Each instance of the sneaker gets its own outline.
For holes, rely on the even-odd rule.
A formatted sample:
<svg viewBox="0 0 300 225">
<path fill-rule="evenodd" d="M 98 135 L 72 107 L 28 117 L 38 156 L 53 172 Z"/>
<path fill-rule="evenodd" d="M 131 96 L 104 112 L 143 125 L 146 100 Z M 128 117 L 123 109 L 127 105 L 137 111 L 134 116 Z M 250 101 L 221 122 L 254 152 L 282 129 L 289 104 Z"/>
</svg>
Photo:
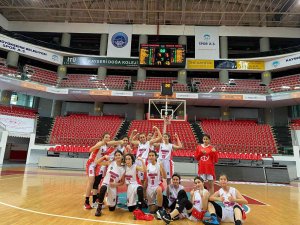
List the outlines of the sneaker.
<svg viewBox="0 0 300 225">
<path fill-rule="evenodd" d="M 154 219 L 154 216 L 149 214 L 145 214 L 142 210 L 138 209 L 137 209 L 133 211 L 134 219 L 137 220 L 143 220 L 150 221 Z"/>
<path fill-rule="evenodd" d="M 219 225 L 219 222 L 216 216 L 211 216 L 209 220 L 205 220 L 202 222 L 206 225 Z"/>
<path fill-rule="evenodd" d="M 85 203 L 84 206 L 85 209 L 90 210 L 92 209 L 91 205 L 88 203 L 89 204 Z"/>
<path fill-rule="evenodd" d="M 167 224 L 169 224 L 172 220 L 170 214 L 165 213 L 163 216 L 161 215 L 162 220 Z"/>
<path fill-rule="evenodd" d="M 144 200 L 141 205 L 142 208 L 148 208 L 147 202 Z"/>
<path fill-rule="evenodd" d="M 173 221 L 181 219 L 180 218 L 179 214 L 178 216 L 177 214 L 172 220 Z"/>
<path fill-rule="evenodd" d="M 102 212 L 102 208 L 99 204 L 96 210 L 95 215 L 96 216 L 98 217 L 101 216 Z"/>
<path fill-rule="evenodd" d="M 91 207 L 93 208 L 97 208 L 98 207 L 98 203 L 96 202 L 94 202 Z"/>
<path fill-rule="evenodd" d="M 164 211 L 162 210 L 158 210 L 156 213 L 156 218 L 157 220 L 161 220 L 161 214 L 163 214 L 163 212 L 160 213 L 160 211 Z"/>
</svg>

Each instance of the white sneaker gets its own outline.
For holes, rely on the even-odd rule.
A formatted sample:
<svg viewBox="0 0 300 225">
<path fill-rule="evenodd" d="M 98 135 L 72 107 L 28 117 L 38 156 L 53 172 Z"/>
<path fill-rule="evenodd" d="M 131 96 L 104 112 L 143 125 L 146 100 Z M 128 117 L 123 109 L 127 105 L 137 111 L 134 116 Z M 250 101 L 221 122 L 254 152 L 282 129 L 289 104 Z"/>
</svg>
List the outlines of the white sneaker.
<svg viewBox="0 0 300 225">
<path fill-rule="evenodd" d="M 92 203 L 92 208 L 97 208 L 98 207 L 98 203 L 97 202 L 93 202 L 95 203 Z"/>
</svg>

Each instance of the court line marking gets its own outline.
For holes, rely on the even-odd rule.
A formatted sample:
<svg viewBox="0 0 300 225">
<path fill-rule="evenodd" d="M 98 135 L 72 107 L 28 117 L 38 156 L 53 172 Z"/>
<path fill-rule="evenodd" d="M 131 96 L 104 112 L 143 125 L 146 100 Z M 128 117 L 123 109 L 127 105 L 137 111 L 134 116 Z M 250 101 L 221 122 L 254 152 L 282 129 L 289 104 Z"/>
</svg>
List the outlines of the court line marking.
<svg viewBox="0 0 300 225">
<path fill-rule="evenodd" d="M 0 180 L 6 180 L 11 179 L 22 178 L 24 176 L 22 175 L 17 177 L 12 177 L 2 178 L 1 176 Z"/>
<path fill-rule="evenodd" d="M 27 212 L 33 213 L 37 214 L 42 215 L 53 217 L 78 220 L 94 222 L 101 223 L 115 224 L 128 225 L 141 225 L 139 224 L 129 223 L 119 222 L 109 221 L 99 220 L 91 219 L 76 217 L 60 215 L 48 213 L 41 212 L 33 210 L 23 208 L 12 205 L 2 202 L 0 202 L 0 204 L 5 206 L 20 210 Z"/>
<path fill-rule="evenodd" d="M 242 194 L 242 195 L 254 200 L 263 204 L 265 205 L 260 205 L 252 204 L 250 205 L 263 206 L 271 206 L 269 204 L 265 203 L 254 198 L 244 194 Z M 248 205 L 248 204 L 247 203 L 247 205 Z"/>
</svg>

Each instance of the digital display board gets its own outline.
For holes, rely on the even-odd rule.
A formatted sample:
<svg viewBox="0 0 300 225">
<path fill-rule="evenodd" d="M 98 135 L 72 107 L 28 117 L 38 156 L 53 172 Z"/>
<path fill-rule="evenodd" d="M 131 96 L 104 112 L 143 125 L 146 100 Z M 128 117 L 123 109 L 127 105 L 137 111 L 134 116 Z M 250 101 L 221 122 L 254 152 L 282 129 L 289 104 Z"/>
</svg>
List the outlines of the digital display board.
<svg viewBox="0 0 300 225">
<path fill-rule="evenodd" d="M 167 67 L 184 68 L 185 66 L 185 45 L 178 45 L 168 44 L 164 45 L 156 44 L 141 44 L 140 47 L 140 53 L 139 62 L 140 66 L 151 67 Z"/>
</svg>

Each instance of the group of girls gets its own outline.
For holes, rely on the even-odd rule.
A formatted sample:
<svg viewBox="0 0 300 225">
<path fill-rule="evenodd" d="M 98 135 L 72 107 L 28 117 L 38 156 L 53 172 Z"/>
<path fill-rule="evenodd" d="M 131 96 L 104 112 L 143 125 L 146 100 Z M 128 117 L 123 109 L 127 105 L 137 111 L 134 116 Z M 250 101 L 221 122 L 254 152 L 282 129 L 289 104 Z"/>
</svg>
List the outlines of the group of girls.
<svg viewBox="0 0 300 225">
<path fill-rule="evenodd" d="M 220 176 L 220 190 L 214 193 L 213 182 L 215 178 L 214 165 L 217 160 L 216 150 L 210 144 L 210 138 L 208 134 L 203 137 L 203 143 L 197 147 L 195 157 L 199 162 L 198 170 L 199 176 L 194 178 L 195 187 L 190 194 L 190 201 L 184 188 L 180 183 L 181 177 L 177 174 L 173 174 L 174 168 L 173 169 L 172 150 L 183 148 L 177 134 L 174 135 L 177 144 L 170 144 L 170 135 L 166 133 L 162 135 L 159 129 L 154 126 L 152 134 L 138 133 L 135 129 L 131 134 L 130 138 L 124 137 L 118 141 L 111 141 L 108 133 L 104 134 L 102 140 L 90 149 L 91 154 L 86 166 L 87 172 L 89 177 L 86 190 L 86 198 L 84 206 L 87 209 L 96 208 L 95 216 L 101 216 L 105 196 L 107 196 L 107 204 L 110 211 L 114 211 L 117 204 L 117 187 L 127 184 L 127 206 L 129 211 L 132 212 L 136 209 L 140 210 L 148 204 L 150 213 L 156 213 L 158 219 L 162 219 L 168 224 L 173 220 L 178 218 L 185 217 L 195 221 L 202 221 L 207 225 L 215 224 L 219 224 L 219 220 L 227 222 L 233 222 L 237 225 L 241 224 L 243 216 L 243 211 L 240 205 L 248 203 L 236 188 L 228 187 L 228 177 L 224 174 Z M 89 202 L 89 198 L 91 190 L 93 191 L 93 203 L 91 207 Z M 166 196 L 163 195 L 164 191 L 163 179 L 167 180 Z M 205 211 L 209 211 L 211 215 L 208 219 L 203 220 Z M 204 187 L 204 181 L 208 180 L 209 188 L 209 193 Z M 135 155 L 130 146 L 137 147 Z M 214 201 L 221 201 L 223 205 L 219 205 Z M 158 153 L 153 149 L 158 148 Z"/>
</svg>

